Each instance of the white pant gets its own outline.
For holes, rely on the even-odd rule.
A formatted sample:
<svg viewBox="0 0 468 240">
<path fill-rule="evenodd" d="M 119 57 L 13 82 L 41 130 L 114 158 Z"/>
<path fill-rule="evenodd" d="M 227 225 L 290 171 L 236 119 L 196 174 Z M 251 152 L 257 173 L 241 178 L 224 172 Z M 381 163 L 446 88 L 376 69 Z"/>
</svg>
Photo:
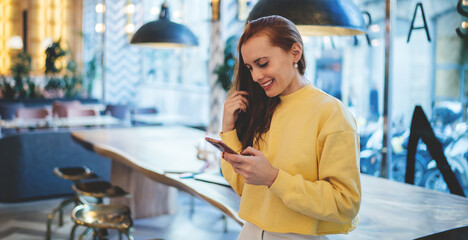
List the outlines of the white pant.
<svg viewBox="0 0 468 240">
<path fill-rule="evenodd" d="M 253 224 L 248 222 L 246 222 L 243 227 L 239 235 L 238 240 L 329 240 L 325 235 L 319 236 L 306 235 L 293 233 L 278 233 L 265 231 Z"/>
</svg>

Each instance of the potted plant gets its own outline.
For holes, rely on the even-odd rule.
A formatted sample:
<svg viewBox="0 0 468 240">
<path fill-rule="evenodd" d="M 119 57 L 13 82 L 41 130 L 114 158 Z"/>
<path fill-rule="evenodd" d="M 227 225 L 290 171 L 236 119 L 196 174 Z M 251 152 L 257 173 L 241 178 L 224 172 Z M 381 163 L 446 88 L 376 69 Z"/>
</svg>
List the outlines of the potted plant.
<svg viewBox="0 0 468 240">
<path fill-rule="evenodd" d="M 52 43 L 46 50 L 45 73 L 48 80 L 45 89 L 46 91 L 44 95 L 49 98 L 66 97 L 75 97 L 81 90 L 81 85 L 82 79 L 78 71 L 78 67 L 77 63 L 73 60 L 71 51 L 66 51 L 62 48 L 61 43 L 61 38 L 57 41 Z M 65 67 L 62 66 L 63 60 L 66 57 L 70 57 Z"/>
<path fill-rule="evenodd" d="M 45 73 L 47 81 L 45 88 L 45 92 L 44 94 L 46 98 L 50 98 L 63 97 L 64 95 L 64 91 L 65 85 L 63 81 L 59 75 L 62 69 L 61 62 L 62 57 L 66 55 L 66 52 L 62 49 L 61 45 L 61 38 L 57 41 L 52 43 L 45 51 L 46 55 L 45 66 Z"/>
<path fill-rule="evenodd" d="M 13 63 L 10 69 L 13 77 L 13 81 L 8 81 L 6 77 L 2 75 L 2 90 L 1 88 L 3 98 L 8 99 L 12 99 L 19 98 L 24 99 L 37 97 L 37 91 L 35 83 L 31 79 L 29 75 L 31 68 L 31 59 L 30 55 L 26 52 L 22 51 L 17 54 L 13 59 Z"/>
<path fill-rule="evenodd" d="M 1 90 L 2 98 L 9 99 L 14 99 L 16 95 L 15 86 L 9 82 L 7 81 L 6 77 L 2 75 L 1 77 L 2 79 L 2 85 Z"/>
<path fill-rule="evenodd" d="M 217 74 L 218 78 L 217 79 L 217 83 L 226 91 L 228 91 L 231 86 L 232 82 L 232 79 L 234 71 L 236 59 L 235 56 L 238 39 L 236 36 L 232 36 L 226 41 L 226 45 L 224 51 L 224 59 L 223 64 L 218 66 L 213 73 Z"/>
</svg>

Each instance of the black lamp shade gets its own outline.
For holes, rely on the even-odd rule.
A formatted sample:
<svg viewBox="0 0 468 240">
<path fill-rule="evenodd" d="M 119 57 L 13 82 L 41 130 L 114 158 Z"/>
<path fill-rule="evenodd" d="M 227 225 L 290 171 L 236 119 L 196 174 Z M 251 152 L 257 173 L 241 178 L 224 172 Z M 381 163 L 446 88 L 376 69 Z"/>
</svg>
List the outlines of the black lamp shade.
<svg viewBox="0 0 468 240">
<path fill-rule="evenodd" d="M 135 45 L 152 47 L 159 48 L 172 48 L 177 47 L 198 46 L 199 44 L 197 37 L 185 26 L 171 21 L 169 15 L 169 10 L 164 3 L 161 7 L 160 17 L 158 20 L 149 22 L 140 27 L 133 36 L 130 43 Z"/>
<path fill-rule="evenodd" d="M 254 20 L 264 16 L 277 15 L 287 18 L 295 24 L 303 36 L 325 36 L 348 35 L 353 35 L 364 34 L 366 30 L 365 23 L 361 12 L 357 6 L 350 0 L 259 0 L 249 14 L 248 21 Z"/>
</svg>

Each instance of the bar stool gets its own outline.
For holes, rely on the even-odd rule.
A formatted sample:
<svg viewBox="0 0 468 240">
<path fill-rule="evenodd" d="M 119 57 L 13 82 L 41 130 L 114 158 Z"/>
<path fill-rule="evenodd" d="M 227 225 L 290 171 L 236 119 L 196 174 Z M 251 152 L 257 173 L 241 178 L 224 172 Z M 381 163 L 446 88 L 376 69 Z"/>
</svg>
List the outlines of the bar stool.
<svg viewBox="0 0 468 240">
<path fill-rule="evenodd" d="M 97 237 L 106 239 L 108 235 L 107 229 L 117 229 L 119 232 L 124 233 L 129 237 L 129 227 L 126 228 L 128 220 L 126 220 L 122 223 L 117 223 L 113 222 L 116 218 L 123 219 L 130 219 L 131 222 L 130 210 L 125 206 L 121 205 L 106 205 L 102 204 L 104 198 L 126 197 L 130 197 L 130 194 L 121 188 L 106 181 L 91 181 L 87 182 L 81 182 L 75 183 L 72 187 L 76 193 L 82 204 L 75 207 L 75 208 L 85 206 L 92 206 L 92 208 L 87 208 L 83 211 L 90 215 L 102 215 L 100 221 L 97 225 L 92 222 L 94 221 L 88 222 L 82 220 L 76 221 L 81 218 L 76 214 L 74 218 L 72 210 L 72 219 L 76 222 L 71 232 L 70 238 L 73 239 L 76 228 L 79 225 L 88 227 L 86 231 L 81 235 L 80 239 L 89 234 L 92 228 L 94 237 Z M 96 199 L 96 203 L 91 203 L 84 198 L 88 198 Z M 106 218 L 107 215 L 111 215 L 114 217 L 110 219 Z M 124 211 L 121 209 L 128 209 Z"/>
<path fill-rule="evenodd" d="M 70 180 L 76 184 L 83 180 L 88 179 L 94 179 L 99 177 L 94 173 L 87 167 L 83 166 L 84 167 L 68 167 L 60 168 L 56 167 L 53 171 L 55 175 L 63 179 Z M 74 203 L 76 205 L 80 204 L 80 200 L 76 194 L 71 198 L 63 200 L 57 207 L 53 209 L 51 213 L 48 216 L 47 224 L 46 239 L 51 239 L 51 229 L 52 221 L 57 212 L 59 212 L 59 226 L 63 226 L 63 209 L 70 204 Z"/>
<path fill-rule="evenodd" d="M 87 182 L 80 182 L 76 183 L 72 186 L 73 190 L 77 193 L 78 198 L 79 198 L 81 203 L 86 204 L 90 202 L 82 197 L 90 197 L 96 199 L 96 203 L 103 203 L 103 198 L 126 197 L 130 197 L 130 194 L 121 188 L 110 183 L 106 181 L 91 181 Z"/>
<path fill-rule="evenodd" d="M 71 214 L 72 219 L 75 223 L 75 224 L 71 232 L 70 239 L 73 240 L 76 227 L 80 225 L 88 228 L 80 235 L 80 239 L 84 239 L 89 233 L 93 232 L 93 240 L 96 236 L 100 239 L 107 239 L 107 229 L 115 229 L 119 231 L 119 240 L 124 233 L 129 240 L 133 240 L 134 239 L 130 232 L 133 226 L 133 222 L 130 216 L 131 215 L 130 210 L 127 206 L 121 205 L 90 204 L 79 205 L 74 208 Z"/>
<path fill-rule="evenodd" d="M 124 196 L 128 197 L 131 195 L 118 186 L 114 186 L 107 181 L 95 180 L 99 177 L 86 167 L 71 167 L 67 168 L 55 168 L 54 173 L 58 176 L 65 179 L 72 180 L 74 183 L 72 187 L 76 194 L 73 198 L 64 200 L 61 204 L 50 213 L 48 217 L 46 239 L 51 239 L 51 223 L 56 212 L 60 210 L 60 219 L 59 226 L 63 226 L 63 208 L 68 205 L 74 202 L 76 207 L 82 204 L 90 204 L 89 198 L 91 198 L 98 203 L 102 203 L 104 198 L 122 197 Z"/>
</svg>

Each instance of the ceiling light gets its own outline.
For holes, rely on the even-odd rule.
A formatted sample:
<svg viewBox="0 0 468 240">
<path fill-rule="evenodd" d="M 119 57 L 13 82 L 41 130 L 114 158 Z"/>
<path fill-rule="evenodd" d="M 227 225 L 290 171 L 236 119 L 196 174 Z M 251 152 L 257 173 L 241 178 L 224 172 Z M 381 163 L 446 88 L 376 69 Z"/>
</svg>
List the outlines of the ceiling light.
<svg viewBox="0 0 468 240">
<path fill-rule="evenodd" d="M 105 25 L 101 23 L 99 23 L 95 25 L 95 30 L 96 32 L 101 33 L 105 31 Z"/>
<path fill-rule="evenodd" d="M 264 16 L 275 15 L 280 15 L 290 20 L 295 24 L 302 35 L 307 36 L 325 36 L 348 35 L 353 35 L 364 34 L 366 31 L 366 26 L 361 12 L 357 6 L 350 0 L 259 0 L 250 13 L 248 19 L 250 21 Z"/>
<path fill-rule="evenodd" d="M 141 46 L 145 46 L 157 48 L 172 48 L 177 47 L 198 46 L 198 40 L 196 36 L 186 26 L 170 21 L 170 13 L 166 3 L 161 4 L 161 9 L 158 20 L 149 22 L 145 24 L 138 29 L 133 36 L 131 40 L 131 44 Z"/>
<path fill-rule="evenodd" d="M 378 24 L 374 24 L 370 26 L 369 25 L 369 30 L 372 32 L 379 32 L 380 30 L 380 26 Z"/>
<path fill-rule="evenodd" d="M 125 27 L 125 31 L 128 33 L 133 33 L 135 31 L 135 27 L 134 24 L 127 24 Z"/>
<path fill-rule="evenodd" d="M 125 7 L 125 11 L 127 14 L 131 14 L 135 12 L 135 5 L 133 4 L 129 4 Z"/>
<path fill-rule="evenodd" d="M 23 42 L 21 36 L 12 36 L 8 39 L 7 43 L 7 47 L 10 49 L 22 49 L 23 47 Z"/>
<path fill-rule="evenodd" d="M 95 11 L 99 13 L 101 13 L 105 12 L 105 5 L 100 3 L 95 6 Z"/>
</svg>

